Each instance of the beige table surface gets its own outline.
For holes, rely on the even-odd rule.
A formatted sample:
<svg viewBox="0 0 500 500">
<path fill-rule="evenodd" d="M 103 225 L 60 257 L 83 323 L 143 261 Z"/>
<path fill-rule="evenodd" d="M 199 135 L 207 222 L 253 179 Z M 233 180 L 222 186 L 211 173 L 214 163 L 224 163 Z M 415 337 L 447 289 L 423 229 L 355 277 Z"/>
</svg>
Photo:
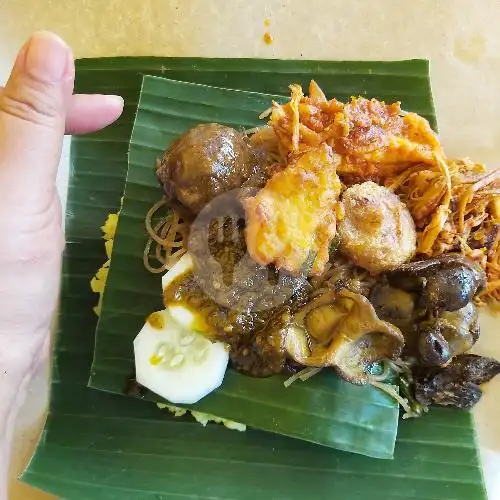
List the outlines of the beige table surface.
<svg viewBox="0 0 500 500">
<path fill-rule="evenodd" d="M 199 56 L 325 59 L 382 59 L 429 58 L 432 62 L 432 81 L 442 139 L 449 155 L 467 156 L 492 165 L 500 163 L 500 0 L 421 0 L 412 2 L 399 0 L 274 0 L 120 0 L 0 0 L 0 83 L 5 80 L 17 49 L 32 32 L 39 29 L 50 29 L 64 37 L 72 46 L 77 57 L 125 55 Z M 15 445 L 11 499 L 38 500 L 53 498 L 18 482 L 14 478 L 29 457 L 34 444 L 47 399 L 47 373 L 42 370 L 33 383 L 26 406 L 19 418 Z M 489 386 L 476 414 L 489 500 L 500 500 L 500 420 L 497 415 L 500 405 L 500 379 Z M 500 320 L 484 317 L 480 352 L 500 357 L 499 325 Z M 63 191 L 67 174 L 67 159 L 63 158 L 60 185 Z M 274 42 L 268 45 L 263 42 L 264 31 L 270 31 Z M 270 27 L 263 25 L 266 19 L 270 19 Z"/>
</svg>

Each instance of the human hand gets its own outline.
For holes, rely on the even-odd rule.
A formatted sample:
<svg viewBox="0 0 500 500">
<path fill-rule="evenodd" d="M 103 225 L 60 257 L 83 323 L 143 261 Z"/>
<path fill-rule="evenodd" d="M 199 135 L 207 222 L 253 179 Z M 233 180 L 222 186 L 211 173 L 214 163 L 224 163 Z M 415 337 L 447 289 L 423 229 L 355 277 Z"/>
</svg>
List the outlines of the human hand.
<svg viewBox="0 0 500 500">
<path fill-rule="evenodd" d="M 90 95 L 73 95 L 75 71 L 73 54 L 67 45 L 57 36 L 47 32 L 40 32 L 31 37 L 18 54 L 14 67 L 5 88 L 0 88 L 0 499 L 6 498 L 5 486 L 11 435 L 15 416 L 24 399 L 25 391 L 32 374 L 48 351 L 50 328 L 58 296 L 63 238 L 61 227 L 61 210 L 55 184 L 64 133 L 74 134 L 95 131 L 107 126 L 119 117 L 123 108 L 123 98 L 116 96 Z"/>
</svg>

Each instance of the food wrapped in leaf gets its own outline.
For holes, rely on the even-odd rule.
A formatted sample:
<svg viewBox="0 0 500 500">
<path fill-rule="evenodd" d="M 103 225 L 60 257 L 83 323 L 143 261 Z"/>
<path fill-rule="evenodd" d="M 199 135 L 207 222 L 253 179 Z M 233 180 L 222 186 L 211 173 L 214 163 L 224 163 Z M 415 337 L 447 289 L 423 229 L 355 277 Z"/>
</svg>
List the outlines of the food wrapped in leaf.
<svg viewBox="0 0 500 500">
<path fill-rule="evenodd" d="M 398 103 L 388 105 L 375 99 L 353 98 L 347 104 L 327 99 L 315 82 L 311 82 L 309 98 L 303 96 L 301 87 L 293 84 L 291 101 L 282 105 L 274 104 L 269 125 L 235 135 L 226 149 L 225 140 L 237 131 L 214 124 L 192 129 L 164 157 L 157 174 L 164 179 L 169 199 L 179 201 L 198 217 L 175 222 L 172 237 L 160 236 L 161 244 L 184 246 L 188 241 L 193 270 L 165 294 L 165 304 L 180 322 L 186 321 L 210 339 L 227 343 L 233 369 L 252 376 L 265 377 L 292 368 L 301 379 L 329 366 L 354 384 L 380 383 L 388 370 L 401 365 L 378 362 L 396 359 L 407 366 L 408 391 L 412 388 L 411 367 L 421 362 L 429 371 L 468 351 L 478 338 L 477 313 L 472 303 L 486 283 L 483 270 L 472 261 L 458 255 L 409 264 L 418 250 L 431 256 L 457 212 L 464 227 L 470 225 L 468 206 L 471 193 L 481 193 L 491 215 L 497 210 L 498 219 L 472 225 L 464 244 L 495 252 L 500 208 L 484 190 L 496 185 L 487 177 L 472 179 L 465 171 L 461 181 L 451 170 L 437 138 L 423 118 L 402 112 Z M 214 215 L 212 209 L 229 194 L 223 211 Z M 406 196 L 407 187 L 415 181 L 418 187 Z M 457 198 L 459 182 L 464 195 Z"/>
</svg>

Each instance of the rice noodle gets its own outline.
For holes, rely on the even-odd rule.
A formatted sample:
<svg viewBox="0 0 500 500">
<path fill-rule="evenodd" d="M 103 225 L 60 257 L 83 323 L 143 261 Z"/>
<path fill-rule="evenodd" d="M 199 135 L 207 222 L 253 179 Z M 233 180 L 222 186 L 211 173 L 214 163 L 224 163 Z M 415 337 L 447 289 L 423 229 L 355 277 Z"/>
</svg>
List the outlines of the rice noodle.
<svg viewBox="0 0 500 500">
<path fill-rule="evenodd" d="M 187 225 L 180 218 L 176 211 L 168 207 L 167 200 L 164 198 L 153 205 L 146 215 L 145 225 L 149 238 L 144 249 L 143 258 L 144 264 L 147 270 L 155 274 L 162 273 L 169 270 L 186 252 L 184 245 L 187 232 Z M 156 223 L 152 222 L 157 219 L 159 210 L 169 208 L 170 212 Z"/>
<path fill-rule="evenodd" d="M 273 108 L 271 106 L 265 110 L 261 113 L 259 114 L 258 118 L 261 119 L 267 118 L 271 113 Z"/>
<path fill-rule="evenodd" d="M 324 368 L 316 367 L 307 367 L 292 375 L 291 377 L 284 381 L 284 385 L 287 389 L 291 385 L 298 380 L 305 381 L 319 373 Z"/>
<path fill-rule="evenodd" d="M 399 404 L 405 411 L 403 415 L 403 419 L 411 418 L 418 416 L 413 411 L 407 399 L 402 397 L 398 392 L 397 387 L 390 384 L 383 383 L 375 380 L 373 380 L 369 383 L 373 386 L 384 392 L 397 401 Z"/>
</svg>

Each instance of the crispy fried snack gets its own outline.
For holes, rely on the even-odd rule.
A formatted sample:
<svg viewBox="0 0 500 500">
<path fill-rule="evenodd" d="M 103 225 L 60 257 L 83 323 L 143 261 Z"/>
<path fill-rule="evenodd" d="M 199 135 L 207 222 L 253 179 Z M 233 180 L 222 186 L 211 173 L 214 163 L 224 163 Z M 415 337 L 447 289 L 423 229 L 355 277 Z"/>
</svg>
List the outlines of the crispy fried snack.
<svg viewBox="0 0 500 500">
<path fill-rule="evenodd" d="M 325 142 L 342 158 L 337 171 L 347 185 L 368 180 L 380 181 L 387 177 L 398 173 L 417 163 L 434 163 L 434 152 L 441 152 L 441 144 L 426 119 L 414 113 L 402 113 L 399 102 L 387 105 L 375 99 L 368 100 L 362 97 L 353 97 L 349 103 L 344 104 L 334 99 L 328 100 L 315 82 L 311 81 L 308 97 L 304 95 L 300 85 L 291 85 L 291 100 L 285 104 L 274 103 L 269 123 L 273 128 L 282 146 L 286 151 L 294 153 L 311 149 Z"/>
<path fill-rule="evenodd" d="M 500 169 L 490 172 L 483 166 L 468 160 L 453 160 L 447 159 L 437 136 L 424 118 L 414 113 L 402 112 L 399 103 L 386 104 L 377 100 L 354 97 L 346 104 L 334 99 L 328 100 L 316 82 L 310 81 L 309 96 L 305 96 L 300 85 L 291 85 L 291 100 L 284 104 L 273 103 L 268 127 L 262 128 L 268 141 L 273 144 L 275 155 L 283 165 L 288 157 L 313 150 L 325 144 L 331 147 L 337 158 L 337 172 L 343 184 L 347 186 L 370 180 L 387 187 L 405 203 L 411 214 L 417 230 L 417 254 L 433 257 L 458 251 L 480 263 L 487 273 L 488 284 L 480 299 L 500 302 Z"/>
<path fill-rule="evenodd" d="M 277 268 L 296 274 L 306 271 L 308 261 L 312 261 L 311 274 L 316 275 L 322 272 L 329 258 L 328 248 L 336 232 L 336 205 L 341 188 L 341 184 L 336 172 L 340 157 L 333 154 L 329 146 L 325 144 L 294 157 L 285 169 L 275 174 L 255 196 L 243 201 L 246 215 L 246 241 L 248 250 L 252 258 L 257 262 L 264 265 L 274 263 Z"/>
<path fill-rule="evenodd" d="M 340 246 L 342 251 L 356 264 L 368 270 L 373 274 L 394 269 L 408 261 L 416 254 L 416 231 L 414 222 L 409 211 L 397 196 L 384 187 L 372 182 L 366 182 L 349 188 L 343 193 L 342 202 L 344 214 L 339 226 Z"/>
</svg>

